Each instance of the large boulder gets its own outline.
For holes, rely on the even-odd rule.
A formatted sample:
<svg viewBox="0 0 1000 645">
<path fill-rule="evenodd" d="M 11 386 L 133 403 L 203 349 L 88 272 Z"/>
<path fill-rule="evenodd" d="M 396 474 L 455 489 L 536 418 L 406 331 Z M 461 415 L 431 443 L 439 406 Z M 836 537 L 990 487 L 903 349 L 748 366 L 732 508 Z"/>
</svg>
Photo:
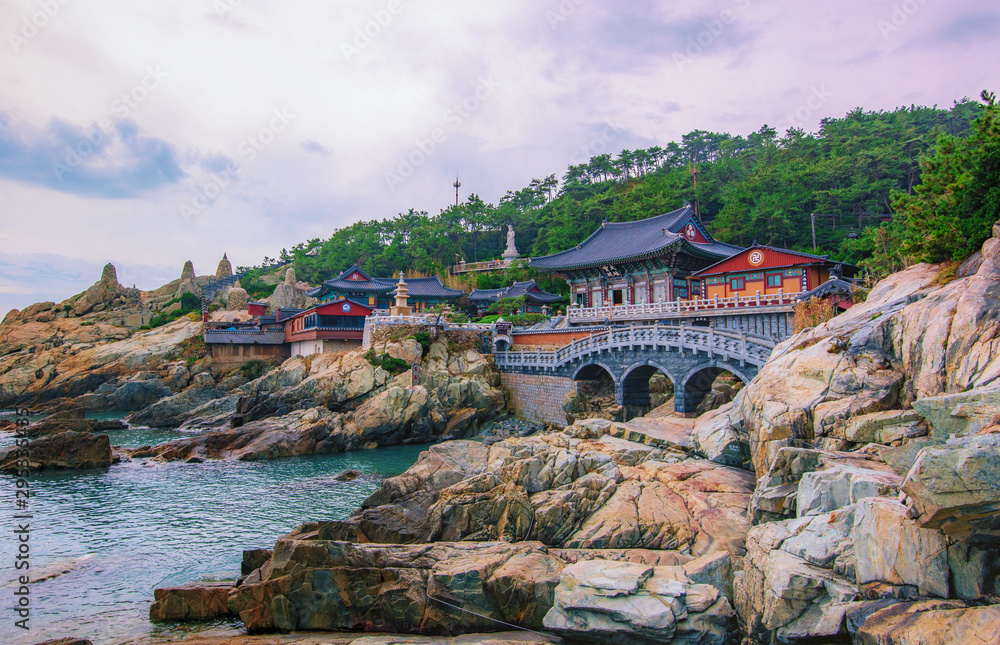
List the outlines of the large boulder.
<svg viewBox="0 0 1000 645">
<path fill-rule="evenodd" d="M 996 484 L 1000 479 L 1000 435 L 995 434 L 970 438 L 940 446 L 929 446 L 920 451 L 902 486 L 911 501 L 911 516 L 916 517 L 921 526 L 941 530 L 950 535 L 962 537 L 975 533 L 982 538 L 988 535 L 1000 540 L 1000 490 Z"/>
<path fill-rule="evenodd" d="M 858 631 L 855 642 L 859 645 L 948 645 L 954 643 L 982 643 L 995 642 L 1000 630 L 1000 605 L 968 607 L 962 602 L 930 600 L 907 603 L 897 603 L 873 613 L 868 617 Z"/>
<path fill-rule="evenodd" d="M 577 642 L 636 644 L 680 642 L 695 642 L 707 645 L 728 643 L 728 630 L 735 614 L 727 601 L 714 586 L 692 582 L 683 567 L 658 567 L 597 559 L 580 562 L 564 567 L 555 591 L 554 604 L 544 617 L 544 626 Z"/>
<path fill-rule="evenodd" d="M 178 427 L 190 418 L 201 412 L 200 407 L 209 402 L 226 396 L 225 391 L 212 387 L 200 387 L 194 384 L 182 392 L 175 394 L 170 394 L 169 390 L 158 381 L 154 382 L 166 391 L 166 396 L 145 407 L 127 418 L 130 424 L 152 427 Z"/>
<path fill-rule="evenodd" d="M 233 587 L 232 583 L 215 583 L 213 584 L 193 584 L 176 587 L 158 588 L 154 590 L 154 600 L 149 609 L 150 620 L 155 622 L 170 621 L 198 621 L 222 618 L 231 616 L 228 606 L 228 596 Z"/>
<path fill-rule="evenodd" d="M 750 516 L 754 522 L 779 520 L 787 518 L 826 513 L 854 503 L 863 498 L 897 495 L 904 479 L 876 456 L 860 452 L 831 452 L 812 449 L 784 447 L 777 452 L 766 475 L 759 480 L 751 501 Z"/>
<path fill-rule="evenodd" d="M 962 392 L 926 397 L 913 401 L 914 410 L 926 418 L 932 427 L 935 438 L 946 439 L 951 436 L 973 435 L 994 425 L 1000 420 L 1000 384 L 992 384 L 987 386 L 975 388 Z"/>
<path fill-rule="evenodd" d="M 743 423 L 742 418 L 732 403 L 728 403 L 697 418 L 691 436 L 691 448 L 713 462 L 734 467 L 743 467 L 749 459 L 749 445 L 746 438 L 741 432 Z"/>
<path fill-rule="evenodd" d="M 7 472 L 14 472 L 21 469 L 20 461 L 26 457 L 29 471 L 77 469 L 91 469 L 108 467 L 114 462 L 108 435 L 69 431 L 36 438 L 31 440 L 27 457 L 19 454 L 19 448 L 15 447 L 0 452 L 0 470 Z"/>
<path fill-rule="evenodd" d="M 744 569 L 735 580 L 736 608 L 749 634 L 759 638 L 766 638 L 768 634 L 776 634 L 783 640 L 793 637 L 829 637 L 840 633 L 846 604 L 856 599 L 857 585 L 845 567 L 835 567 L 850 549 L 852 510 L 842 509 L 829 514 L 761 525 L 752 528 L 747 537 L 747 552 Z"/>
<path fill-rule="evenodd" d="M 875 582 L 896 586 L 909 586 L 922 595 L 931 595 L 946 599 L 949 595 L 948 540 L 940 531 L 920 528 L 907 517 L 905 506 L 893 500 L 870 498 L 858 502 L 853 531 L 856 577 L 859 585 Z"/>
<path fill-rule="evenodd" d="M 300 630 L 358 630 L 436 634 L 495 630 L 499 621 L 535 630 L 542 628 L 541 620 L 550 607 L 564 562 L 546 552 L 539 543 L 440 543 L 424 545 L 369 545 L 311 539 L 282 538 L 277 541 L 271 561 L 249 577 L 230 595 L 229 606 L 251 633 Z"/>
</svg>

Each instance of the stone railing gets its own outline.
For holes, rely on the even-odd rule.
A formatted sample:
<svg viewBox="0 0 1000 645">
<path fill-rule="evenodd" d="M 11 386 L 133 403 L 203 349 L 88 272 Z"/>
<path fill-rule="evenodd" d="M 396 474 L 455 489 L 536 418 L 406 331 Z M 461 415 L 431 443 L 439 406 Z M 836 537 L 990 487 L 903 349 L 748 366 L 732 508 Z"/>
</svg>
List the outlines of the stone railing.
<svg viewBox="0 0 1000 645">
<path fill-rule="evenodd" d="M 284 329 L 268 329 L 246 328 L 229 329 L 207 328 L 204 331 L 204 343 L 209 344 L 281 344 L 285 342 Z"/>
<path fill-rule="evenodd" d="M 436 314 L 418 314 L 406 316 L 370 315 L 365 320 L 365 326 L 392 325 L 435 325 L 447 329 L 464 329 L 481 331 L 493 329 L 491 324 L 475 323 L 453 323 L 446 320 L 444 316 Z"/>
<path fill-rule="evenodd" d="M 700 316 L 713 313 L 731 312 L 738 309 L 742 311 L 752 308 L 779 307 L 790 309 L 795 303 L 796 294 L 780 292 L 772 294 L 757 294 L 750 296 L 737 296 L 726 298 L 714 298 L 638 304 L 616 305 L 607 305 L 599 307 L 583 307 L 571 305 L 568 310 L 569 322 L 586 322 L 636 320 L 651 320 L 682 316 Z"/>
<path fill-rule="evenodd" d="M 631 348 L 654 348 L 689 350 L 705 352 L 711 357 L 763 366 L 776 344 L 771 340 L 707 327 L 693 327 L 681 325 L 657 325 L 653 326 L 622 327 L 592 334 L 552 351 L 495 351 L 497 366 L 502 369 L 531 368 L 553 370 L 579 359 L 602 352 Z"/>
<path fill-rule="evenodd" d="M 469 272 L 474 272 L 506 269 L 511 265 L 512 260 L 494 260 L 481 262 L 465 263 L 460 263 L 451 267 L 451 274 L 459 274 Z"/>
</svg>

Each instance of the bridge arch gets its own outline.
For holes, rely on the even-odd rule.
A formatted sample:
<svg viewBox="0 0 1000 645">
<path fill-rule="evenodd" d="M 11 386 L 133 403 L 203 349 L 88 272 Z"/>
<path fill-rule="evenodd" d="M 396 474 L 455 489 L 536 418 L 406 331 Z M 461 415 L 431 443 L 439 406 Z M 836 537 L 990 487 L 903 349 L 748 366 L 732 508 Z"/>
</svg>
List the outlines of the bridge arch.
<svg viewBox="0 0 1000 645">
<path fill-rule="evenodd" d="M 615 371 L 610 367 L 604 363 L 597 361 L 589 361 L 577 367 L 573 373 L 572 379 L 576 381 L 585 380 L 596 380 L 600 378 L 602 371 L 606 373 L 610 378 L 616 389 L 619 383 L 619 379 Z"/>
<path fill-rule="evenodd" d="M 694 367 L 685 374 L 681 380 L 680 387 L 675 389 L 675 411 L 687 414 L 695 413 L 698 406 L 711 391 L 714 382 L 718 376 L 725 372 L 730 372 L 746 384 L 752 379 L 739 367 L 723 361 L 712 361 Z"/>
<path fill-rule="evenodd" d="M 677 377 L 666 366 L 657 361 L 649 360 L 627 367 L 620 381 L 620 385 L 616 393 L 617 402 L 625 408 L 625 415 L 626 419 L 643 414 L 653 407 L 651 399 L 650 380 L 657 372 L 662 373 L 670 382 L 675 392 L 678 386 Z"/>
</svg>

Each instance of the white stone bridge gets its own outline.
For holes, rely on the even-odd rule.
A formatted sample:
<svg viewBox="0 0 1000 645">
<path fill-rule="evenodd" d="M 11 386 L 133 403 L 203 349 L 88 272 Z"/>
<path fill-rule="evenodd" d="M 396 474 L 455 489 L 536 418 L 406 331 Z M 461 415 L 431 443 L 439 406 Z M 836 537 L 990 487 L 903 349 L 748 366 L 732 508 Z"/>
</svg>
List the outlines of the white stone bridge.
<svg viewBox="0 0 1000 645">
<path fill-rule="evenodd" d="M 613 379 L 616 401 L 620 405 L 646 407 L 650 406 L 649 379 L 658 369 L 673 382 L 675 396 L 675 411 L 688 414 L 692 413 L 710 390 L 714 379 L 724 371 L 729 371 L 745 382 L 753 378 L 768 359 L 775 345 L 774 340 L 740 332 L 724 331 L 709 327 L 663 324 L 614 328 L 592 334 L 552 351 L 496 351 L 495 364 L 503 372 L 550 375 L 570 378 L 577 381 L 597 379 L 603 369 Z"/>
</svg>

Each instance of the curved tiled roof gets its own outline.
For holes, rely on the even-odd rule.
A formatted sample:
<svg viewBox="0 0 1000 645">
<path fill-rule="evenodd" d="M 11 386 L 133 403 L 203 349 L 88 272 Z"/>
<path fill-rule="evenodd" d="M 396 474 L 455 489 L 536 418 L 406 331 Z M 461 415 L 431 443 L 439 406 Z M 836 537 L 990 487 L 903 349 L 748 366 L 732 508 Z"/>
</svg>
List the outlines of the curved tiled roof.
<svg viewBox="0 0 1000 645">
<path fill-rule="evenodd" d="M 330 293 L 360 293 L 383 294 L 394 292 L 398 283 L 398 278 L 391 278 L 371 277 L 356 264 L 317 287 L 307 292 L 308 296 L 318 298 Z M 457 298 L 466 295 L 464 291 L 449 288 L 444 286 L 436 275 L 430 277 L 405 279 L 410 297 L 419 297 Z M 349 280 L 345 277 L 356 272 L 364 276 L 365 280 Z"/>
<path fill-rule="evenodd" d="M 564 270 L 646 259 L 663 253 L 675 243 L 686 252 L 710 259 L 723 259 L 741 251 L 742 247 L 716 242 L 700 224 L 691 206 L 686 204 L 682 208 L 646 219 L 631 222 L 605 223 L 589 237 L 572 249 L 529 260 L 530 266 L 543 270 Z M 680 232 L 688 221 L 694 222 L 708 243 L 692 243 L 687 241 Z"/>
<path fill-rule="evenodd" d="M 796 297 L 796 300 L 807 300 L 814 297 L 818 297 L 822 298 L 827 296 L 843 294 L 848 295 L 861 288 L 858 286 L 839 277 L 833 276 L 830 279 L 815 288 Z"/>
<path fill-rule="evenodd" d="M 542 303 L 556 302 L 563 297 L 558 294 L 554 294 L 543 291 L 532 292 L 531 289 L 538 287 L 534 279 L 526 281 L 513 283 L 509 286 L 504 288 L 483 290 L 475 289 L 469 296 L 470 301 L 494 302 L 502 298 L 513 298 L 524 296 L 529 300 Z"/>
</svg>

